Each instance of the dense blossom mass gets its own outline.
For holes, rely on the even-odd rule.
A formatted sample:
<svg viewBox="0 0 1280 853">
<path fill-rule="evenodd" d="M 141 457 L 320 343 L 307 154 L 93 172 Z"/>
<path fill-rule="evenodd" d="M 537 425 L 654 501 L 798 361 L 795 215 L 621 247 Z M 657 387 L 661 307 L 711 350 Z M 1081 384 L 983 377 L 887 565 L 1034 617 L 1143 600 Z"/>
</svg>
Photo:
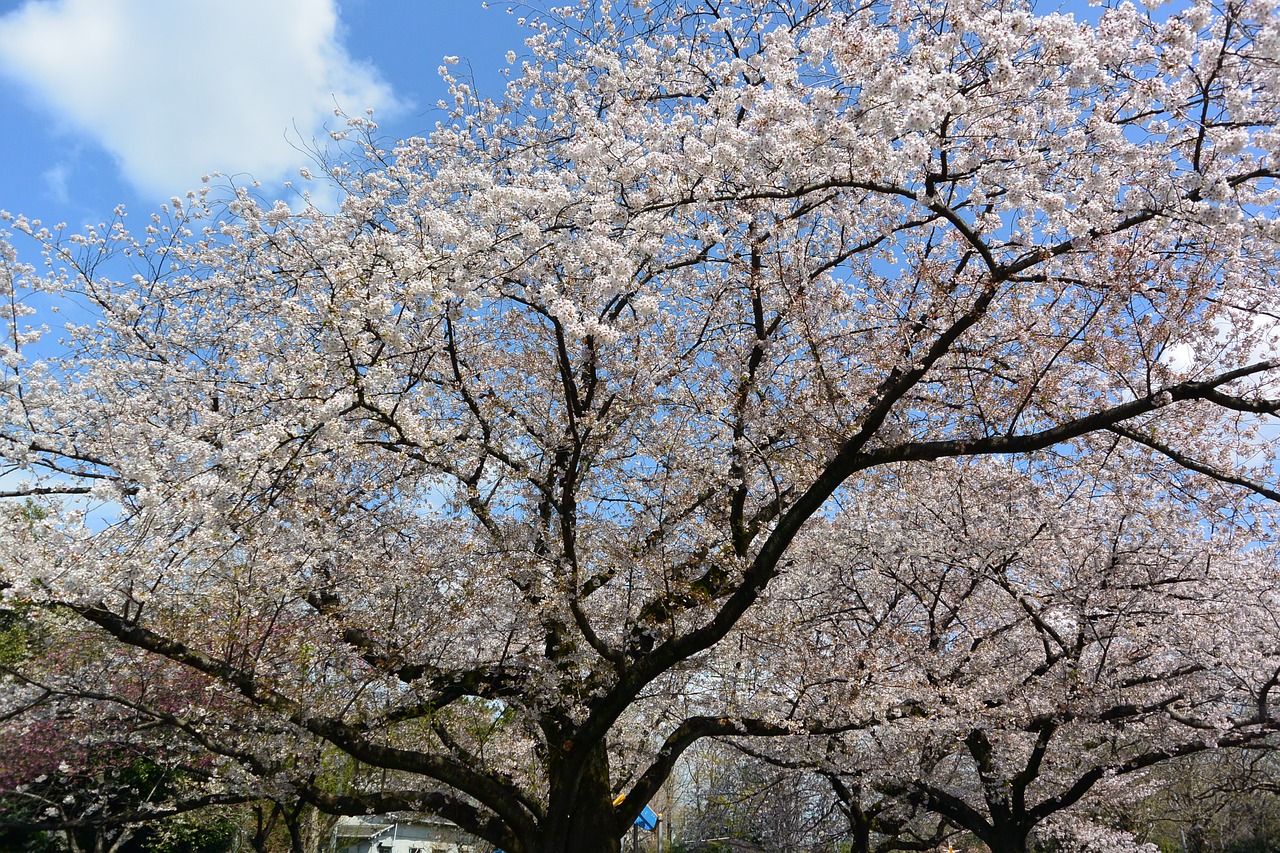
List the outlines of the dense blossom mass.
<svg viewBox="0 0 1280 853">
<path fill-rule="evenodd" d="M 314 170 L 344 191 L 339 210 L 210 192 L 177 199 L 136 230 L 121 220 L 75 235 L 9 216 L 10 237 L 44 249 L 44 268 L 5 245 L 0 448 L 9 498 L 0 529 L 0 582 L 23 648 L 3 654 L 2 725 L 24 738 L 76 713 L 114 721 L 110 731 L 68 727 L 59 772 L 69 779 L 132 749 L 181 772 L 164 792 L 120 819 L 240 798 L 303 802 L 332 813 L 433 811 L 513 853 L 609 850 L 696 741 L 742 736 L 828 775 L 851 816 L 883 836 L 926 809 L 1003 851 L 1023 850 L 1033 830 L 1066 834 L 1094 789 L 1165 758 L 1261 737 L 1275 714 L 1274 418 L 1279 398 L 1280 17 L 1272 0 L 1041 12 L 1018 0 L 683 2 L 620 7 L 588 2 L 534 20 L 502 103 L 483 101 L 445 64 L 454 101 L 433 134 L 388 145 L 368 117 L 336 133 L 346 152 Z M 89 806 L 36 813 L 48 825 L 109 819 L 106 795 Z"/>
</svg>

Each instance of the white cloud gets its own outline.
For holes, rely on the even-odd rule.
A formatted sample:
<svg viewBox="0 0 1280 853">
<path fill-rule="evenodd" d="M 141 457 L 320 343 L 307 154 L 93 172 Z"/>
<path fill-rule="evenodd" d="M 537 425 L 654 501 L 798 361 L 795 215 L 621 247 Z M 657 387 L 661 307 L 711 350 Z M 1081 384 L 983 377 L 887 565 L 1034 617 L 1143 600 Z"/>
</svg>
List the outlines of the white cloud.
<svg viewBox="0 0 1280 853">
<path fill-rule="evenodd" d="M 1161 361 L 1177 374 L 1184 376 L 1208 375 L 1236 367 L 1280 358 L 1280 321 L 1273 312 L 1262 309 L 1253 311 L 1225 308 L 1211 320 L 1211 336 L 1201 330 L 1195 339 L 1173 342 L 1162 352 Z M 1269 371 L 1236 383 L 1237 387 L 1249 387 L 1253 393 L 1263 394 L 1265 386 L 1272 396 L 1276 380 L 1273 372 Z"/>
<path fill-rule="evenodd" d="M 46 189 L 50 196 L 62 204 L 69 202 L 68 181 L 70 174 L 70 167 L 64 163 L 60 163 L 42 173 L 42 177 L 45 183 Z"/>
<path fill-rule="evenodd" d="M 62 122 L 93 137 L 117 158 L 126 178 L 142 192 L 159 198 L 187 191 L 209 172 L 245 173 L 270 184 L 289 177 L 306 158 L 296 146 L 326 137 L 324 128 L 336 105 L 355 115 L 370 107 L 380 112 L 395 111 L 395 97 L 373 68 L 350 59 L 342 46 L 334 0 L 33 0 L 0 19 L 0 71 L 22 82 Z"/>
</svg>

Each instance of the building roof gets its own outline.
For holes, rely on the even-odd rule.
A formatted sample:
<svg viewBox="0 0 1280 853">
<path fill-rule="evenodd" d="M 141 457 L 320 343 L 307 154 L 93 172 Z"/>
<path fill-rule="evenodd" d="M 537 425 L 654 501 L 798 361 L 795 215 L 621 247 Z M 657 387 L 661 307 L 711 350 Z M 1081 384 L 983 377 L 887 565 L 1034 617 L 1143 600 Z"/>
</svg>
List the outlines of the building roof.
<svg viewBox="0 0 1280 853">
<path fill-rule="evenodd" d="M 454 824 L 435 815 L 413 815 L 385 816 L 344 816 L 339 818 L 334 830 L 336 837 L 355 839 L 373 839 L 389 831 L 396 826 L 445 827 L 459 829 Z"/>
</svg>

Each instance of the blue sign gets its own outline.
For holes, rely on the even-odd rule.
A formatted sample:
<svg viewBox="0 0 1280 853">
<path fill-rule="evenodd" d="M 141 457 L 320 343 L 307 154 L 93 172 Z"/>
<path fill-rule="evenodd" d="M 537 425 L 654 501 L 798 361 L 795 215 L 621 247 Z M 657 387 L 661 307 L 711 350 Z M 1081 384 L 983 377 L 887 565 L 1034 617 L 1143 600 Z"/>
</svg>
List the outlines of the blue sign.
<svg viewBox="0 0 1280 853">
<path fill-rule="evenodd" d="M 658 817 L 647 804 L 635 821 L 634 825 L 647 831 L 651 831 L 657 829 Z"/>
</svg>

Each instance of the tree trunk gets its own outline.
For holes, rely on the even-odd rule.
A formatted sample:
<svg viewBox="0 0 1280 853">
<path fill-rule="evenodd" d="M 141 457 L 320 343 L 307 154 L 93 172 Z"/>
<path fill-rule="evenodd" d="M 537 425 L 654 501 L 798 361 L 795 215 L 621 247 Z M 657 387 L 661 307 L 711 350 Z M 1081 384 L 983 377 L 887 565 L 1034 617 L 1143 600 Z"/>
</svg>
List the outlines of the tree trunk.
<svg viewBox="0 0 1280 853">
<path fill-rule="evenodd" d="M 984 836 L 982 840 L 986 843 L 992 853 L 1027 853 L 1027 841 L 1029 833 L 1019 828 L 1001 828 L 997 827 Z"/>
<path fill-rule="evenodd" d="M 586 756 L 573 756 L 571 741 L 566 741 L 566 756 L 552 764 L 547 816 L 539 836 L 531 847 L 531 853 L 621 853 L 621 839 L 613 805 L 607 751 L 603 743 L 590 747 Z"/>
<path fill-rule="evenodd" d="M 1189 830 L 1183 832 L 1183 848 L 1186 853 L 1204 853 L 1208 846 L 1206 835 L 1206 826 L 1199 821 L 1192 820 Z"/>
</svg>

